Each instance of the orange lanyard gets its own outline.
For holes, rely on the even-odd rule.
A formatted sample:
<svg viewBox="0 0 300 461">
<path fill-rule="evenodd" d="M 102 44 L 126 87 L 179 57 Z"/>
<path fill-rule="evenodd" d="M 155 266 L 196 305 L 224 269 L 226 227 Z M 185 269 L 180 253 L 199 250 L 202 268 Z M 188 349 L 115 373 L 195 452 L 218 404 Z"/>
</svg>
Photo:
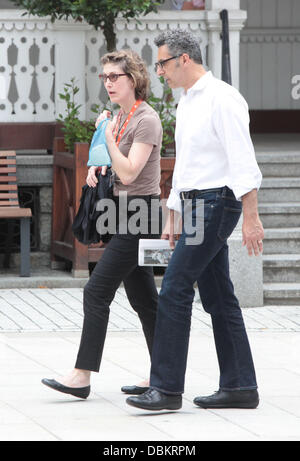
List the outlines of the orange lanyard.
<svg viewBox="0 0 300 461">
<path fill-rule="evenodd" d="M 122 111 L 119 111 L 117 118 L 117 121 L 116 126 L 114 131 L 116 144 L 118 146 L 120 142 L 122 136 L 131 118 L 136 110 L 143 101 L 141 100 L 137 100 L 132 107 L 121 129 L 119 133 L 118 132 L 122 115 Z"/>
</svg>

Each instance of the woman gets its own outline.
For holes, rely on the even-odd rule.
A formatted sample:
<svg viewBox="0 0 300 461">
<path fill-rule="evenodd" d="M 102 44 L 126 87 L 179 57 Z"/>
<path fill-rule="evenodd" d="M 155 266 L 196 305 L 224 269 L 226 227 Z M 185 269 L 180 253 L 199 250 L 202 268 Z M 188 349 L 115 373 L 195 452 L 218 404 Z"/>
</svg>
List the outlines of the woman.
<svg viewBox="0 0 300 461">
<path fill-rule="evenodd" d="M 150 222 L 150 200 L 159 199 L 160 189 L 160 153 L 162 137 L 162 127 L 158 115 L 146 102 L 150 84 L 146 66 L 139 56 L 130 50 L 123 50 L 118 52 L 108 53 L 101 58 L 103 69 L 102 79 L 112 103 L 117 103 L 121 109 L 117 117 L 108 122 L 105 133 L 107 145 L 116 177 L 114 187 L 114 198 L 118 208 L 120 192 L 127 192 L 128 203 L 135 198 L 142 198 L 147 204 L 147 218 Z M 84 290 L 84 319 L 81 340 L 75 367 L 71 372 L 58 381 L 50 379 L 42 379 L 44 384 L 56 390 L 83 398 L 89 396 L 91 371 L 99 372 L 109 316 L 109 307 L 119 286 L 123 282 L 130 304 L 138 314 L 141 321 L 149 353 L 151 355 L 158 297 L 152 267 L 138 267 L 138 241 L 144 234 L 120 233 L 120 222 L 116 234 L 112 237 L 101 258 L 96 265 Z M 98 167 L 89 167 L 87 184 L 94 188 L 97 183 L 96 171 Z M 126 392 L 142 391 L 148 386 L 148 382 L 143 382 L 136 386 L 121 389 Z M 96 125 L 109 115 L 105 110 L 97 120 Z M 101 173 L 105 174 L 107 167 L 103 167 Z M 127 221 L 131 218 L 128 212 L 126 216 Z"/>
</svg>

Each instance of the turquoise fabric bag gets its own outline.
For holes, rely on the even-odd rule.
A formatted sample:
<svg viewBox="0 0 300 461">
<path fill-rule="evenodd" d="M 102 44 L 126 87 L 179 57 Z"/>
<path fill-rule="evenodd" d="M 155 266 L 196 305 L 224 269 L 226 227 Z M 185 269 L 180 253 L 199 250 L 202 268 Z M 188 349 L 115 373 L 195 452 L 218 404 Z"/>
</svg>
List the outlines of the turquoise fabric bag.
<svg viewBox="0 0 300 461">
<path fill-rule="evenodd" d="M 107 118 L 100 122 L 93 136 L 90 147 L 89 152 L 89 158 L 87 166 L 106 166 L 111 167 L 111 159 L 107 147 L 105 133 L 106 127 L 109 120 Z"/>
</svg>

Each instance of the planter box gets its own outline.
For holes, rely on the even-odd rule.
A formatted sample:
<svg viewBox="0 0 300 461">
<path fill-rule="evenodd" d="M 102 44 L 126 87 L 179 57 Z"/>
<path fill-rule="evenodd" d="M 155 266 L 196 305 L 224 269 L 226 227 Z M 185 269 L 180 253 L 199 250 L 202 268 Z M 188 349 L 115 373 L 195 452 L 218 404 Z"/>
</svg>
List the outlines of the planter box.
<svg viewBox="0 0 300 461">
<path fill-rule="evenodd" d="M 90 262 L 97 262 L 101 257 L 105 249 L 105 244 L 101 243 L 87 246 L 82 244 L 75 239 L 72 230 L 72 224 L 80 205 L 80 199 L 82 191 L 82 187 L 85 183 L 87 172 L 87 164 L 89 152 L 89 144 L 85 143 L 75 143 L 75 149 L 74 154 L 65 151 L 65 147 L 63 138 L 55 138 L 53 149 L 53 173 L 52 226 L 51 249 L 51 267 L 56 268 L 61 260 L 67 260 L 72 262 L 72 273 L 74 277 L 89 277 L 89 270 L 88 266 Z M 167 198 L 169 194 L 172 183 L 172 177 L 175 161 L 175 157 L 161 157 L 161 198 Z"/>
<path fill-rule="evenodd" d="M 53 152 L 53 196 L 52 227 L 51 250 L 51 265 L 54 269 L 58 262 L 64 259 L 72 262 L 72 273 L 74 277 L 89 277 L 89 271 L 88 264 L 99 260 L 103 254 L 104 246 L 102 243 L 88 246 L 82 244 L 75 239 L 72 230 L 72 224 L 80 205 L 80 199 L 82 191 L 82 187 L 85 183 L 87 172 L 87 165 L 89 149 L 89 144 L 85 143 L 75 143 L 75 149 L 74 154 L 65 151 L 65 147 L 63 138 L 55 138 Z"/>
<path fill-rule="evenodd" d="M 175 157 L 161 157 L 161 179 L 160 183 L 161 193 L 161 198 L 168 198 L 172 184 L 172 179 L 175 162 Z"/>
</svg>

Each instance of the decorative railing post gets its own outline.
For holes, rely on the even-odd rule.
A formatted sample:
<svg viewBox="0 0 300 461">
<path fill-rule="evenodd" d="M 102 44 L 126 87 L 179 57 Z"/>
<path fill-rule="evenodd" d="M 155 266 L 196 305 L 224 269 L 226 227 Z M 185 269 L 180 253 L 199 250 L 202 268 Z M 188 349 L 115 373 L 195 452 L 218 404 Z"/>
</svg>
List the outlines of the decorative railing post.
<svg viewBox="0 0 300 461">
<path fill-rule="evenodd" d="M 65 108 L 65 102 L 59 98 L 59 93 L 63 93 L 64 84 L 69 82 L 75 76 L 76 84 L 81 90 L 76 96 L 76 103 L 81 105 L 80 112 L 80 118 L 85 121 L 86 117 L 85 103 L 86 101 L 85 89 L 86 57 L 85 43 L 86 37 L 86 31 L 90 30 L 91 26 L 70 21 L 68 23 L 56 21 L 51 27 L 55 33 L 55 106 L 57 115 L 64 112 Z"/>
</svg>

